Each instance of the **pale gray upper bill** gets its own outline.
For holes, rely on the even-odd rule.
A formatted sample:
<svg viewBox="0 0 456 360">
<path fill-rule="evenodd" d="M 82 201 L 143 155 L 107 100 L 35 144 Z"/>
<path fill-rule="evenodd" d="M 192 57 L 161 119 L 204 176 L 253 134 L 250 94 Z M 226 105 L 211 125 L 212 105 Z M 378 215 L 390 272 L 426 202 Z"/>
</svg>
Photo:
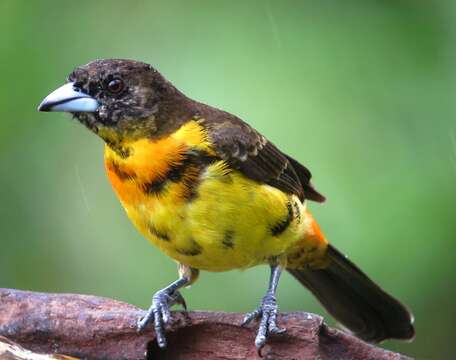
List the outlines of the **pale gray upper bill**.
<svg viewBox="0 0 456 360">
<path fill-rule="evenodd" d="M 42 111 L 47 112 L 51 111 L 58 112 L 95 112 L 100 105 L 97 100 L 75 87 L 73 82 L 69 82 L 55 90 L 51 93 L 42 101 L 38 107 L 38 111 Z"/>
</svg>

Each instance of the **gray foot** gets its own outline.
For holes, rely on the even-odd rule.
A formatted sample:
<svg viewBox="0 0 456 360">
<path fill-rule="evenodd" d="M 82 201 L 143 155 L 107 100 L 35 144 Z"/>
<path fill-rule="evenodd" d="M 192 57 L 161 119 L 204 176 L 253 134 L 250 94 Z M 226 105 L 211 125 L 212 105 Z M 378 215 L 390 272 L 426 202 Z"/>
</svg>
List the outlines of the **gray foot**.
<svg viewBox="0 0 456 360">
<path fill-rule="evenodd" d="M 162 348 L 166 347 L 167 344 L 165 334 L 164 325 L 168 323 L 171 319 L 170 307 L 175 304 L 181 304 L 186 310 L 186 305 L 184 299 L 178 290 L 171 291 L 165 288 L 155 293 L 152 299 L 152 304 L 143 318 L 139 319 L 137 326 L 137 331 L 140 332 L 153 320 L 157 343 Z"/>
<path fill-rule="evenodd" d="M 246 315 L 243 321 L 242 326 L 246 325 L 255 319 L 260 319 L 260 324 L 255 341 L 255 345 L 261 357 L 261 350 L 265 344 L 267 339 L 268 335 L 273 334 L 278 334 L 283 333 L 287 330 L 284 328 L 279 328 L 277 325 L 277 318 L 278 308 L 276 300 L 275 295 L 271 293 L 267 293 L 264 297 L 260 306 L 254 311 Z"/>
</svg>

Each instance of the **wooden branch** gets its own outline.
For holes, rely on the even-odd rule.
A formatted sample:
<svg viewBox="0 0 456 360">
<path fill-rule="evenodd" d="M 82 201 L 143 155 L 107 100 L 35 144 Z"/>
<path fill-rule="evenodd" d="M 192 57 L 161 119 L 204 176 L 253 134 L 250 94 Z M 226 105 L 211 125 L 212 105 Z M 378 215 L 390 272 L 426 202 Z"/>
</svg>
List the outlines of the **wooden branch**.
<svg viewBox="0 0 456 360">
<path fill-rule="evenodd" d="M 143 310 L 128 304 L 109 299 L 86 295 L 37 293 L 10 289 L 0 289 L 0 335 L 36 353 L 53 354 L 62 354 L 85 359 L 207 359 L 258 359 L 254 343 L 256 326 L 240 327 L 244 314 L 206 312 L 174 313 L 173 322 L 167 328 L 168 347 L 164 350 L 159 349 L 155 343 L 153 328 L 140 334 L 136 332 L 136 321 L 143 314 Z M 271 336 L 263 351 L 264 359 L 350 359 L 354 360 L 383 359 L 410 359 L 404 356 L 370 345 L 344 332 L 330 328 L 324 324 L 322 316 L 306 313 L 287 313 L 279 316 L 279 324 L 287 328 L 287 334 Z M 2 358 L 2 342 L 0 338 L 0 358 Z M 9 357 L 9 359 L 23 359 L 19 357 Z M 56 359 L 65 357 L 51 357 Z"/>
</svg>

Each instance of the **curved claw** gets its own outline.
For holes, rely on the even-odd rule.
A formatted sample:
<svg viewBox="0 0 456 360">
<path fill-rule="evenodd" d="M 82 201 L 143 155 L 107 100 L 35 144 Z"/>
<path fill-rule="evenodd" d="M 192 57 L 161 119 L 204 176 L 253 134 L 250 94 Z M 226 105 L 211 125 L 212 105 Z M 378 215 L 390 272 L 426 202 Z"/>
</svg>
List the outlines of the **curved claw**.
<svg viewBox="0 0 456 360">
<path fill-rule="evenodd" d="M 268 333 L 271 334 L 281 334 L 285 332 L 286 332 L 286 328 L 279 328 L 277 325 L 277 309 L 274 313 L 270 314 L 270 317 L 268 323 Z"/>
<path fill-rule="evenodd" d="M 137 332 L 142 332 L 150 321 L 151 321 L 153 317 L 153 312 L 151 315 L 151 309 L 149 309 L 146 313 L 146 315 L 141 318 L 138 319 L 136 328 Z"/>
<path fill-rule="evenodd" d="M 244 326 L 250 323 L 252 320 L 257 319 L 261 316 L 262 312 L 262 311 L 261 307 L 256 308 L 253 312 L 247 313 L 243 320 L 243 321 L 240 326 Z"/>
<path fill-rule="evenodd" d="M 160 290 L 152 297 L 152 304 L 143 318 L 139 319 L 137 326 L 137 331 L 140 332 L 152 321 L 154 322 L 154 328 L 157 342 L 160 348 L 166 347 L 167 343 L 165 335 L 164 325 L 170 322 L 172 317 L 171 316 L 170 307 L 175 304 L 180 304 L 186 309 L 185 301 L 179 291 L 175 291 L 169 294 L 167 291 Z"/>
<path fill-rule="evenodd" d="M 184 308 L 185 312 L 187 310 L 187 306 L 185 300 L 179 291 L 176 290 L 173 294 L 169 295 L 171 299 L 170 303 L 169 304 L 170 306 L 175 304 L 180 305 Z"/>
<path fill-rule="evenodd" d="M 278 308 L 274 294 L 266 294 L 262 302 L 261 306 L 252 312 L 247 314 L 242 323 L 242 327 L 255 319 L 260 319 L 260 322 L 256 338 L 255 339 L 255 345 L 258 351 L 258 354 L 261 358 L 261 351 L 265 344 L 269 334 L 280 334 L 285 332 L 287 330 L 284 328 L 279 328 L 277 325 L 277 318 Z"/>
<path fill-rule="evenodd" d="M 271 334 L 282 334 L 286 332 L 288 330 L 285 328 L 281 328 L 277 326 L 274 324 L 275 325 L 270 326 L 268 332 Z"/>
</svg>

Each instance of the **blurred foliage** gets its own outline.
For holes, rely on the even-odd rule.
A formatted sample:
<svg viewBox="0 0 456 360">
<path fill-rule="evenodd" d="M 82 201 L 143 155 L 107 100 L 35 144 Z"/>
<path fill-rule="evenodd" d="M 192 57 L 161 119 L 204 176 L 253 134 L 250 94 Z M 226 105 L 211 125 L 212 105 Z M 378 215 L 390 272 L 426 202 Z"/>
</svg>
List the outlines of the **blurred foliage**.
<svg viewBox="0 0 456 360">
<path fill-rule="evenodd" d="M 72 2 L 4 0 L 0 2 L 0 51 L 2 62 L 2 79 L 0 87 L 0 286 L 44 291 L 88 293 L 117 298 L 147 307 L 152 293 L 175 278 L 175 264 L 146 242 L 130 224 L 104 176 L 101 141 L 64 114 L 38 114 L 35 107 L 46 94 L 61 84 L 73 67 L 99 57 L 133 58 L 151 63 L 187 95 L 239 115 L 312 170 L 315 184 L 329 199 L 325 205 L 310 204 L 328 237 L 379 283 L 411 307 L 416 316 L 417 338 L 412 344 L 389 342 L 384 346 L 421 358 L 451 359 L 456 315 L 452 305 L 456 292 L 453 269 L 455 261 L 456 145 L 455 105 L 456 5 L 454 1 L 347 0 L 267 1 L 76 1 Z M 246 271 L 204 275 L 185 295 L 192 309 L 243 311 L 254 309 L 266 288 L 268 268 L 260 267 Z M 286 274 L 278 289 L 281 310 L 323 311 L 311 296 Z"/>
</svg>

